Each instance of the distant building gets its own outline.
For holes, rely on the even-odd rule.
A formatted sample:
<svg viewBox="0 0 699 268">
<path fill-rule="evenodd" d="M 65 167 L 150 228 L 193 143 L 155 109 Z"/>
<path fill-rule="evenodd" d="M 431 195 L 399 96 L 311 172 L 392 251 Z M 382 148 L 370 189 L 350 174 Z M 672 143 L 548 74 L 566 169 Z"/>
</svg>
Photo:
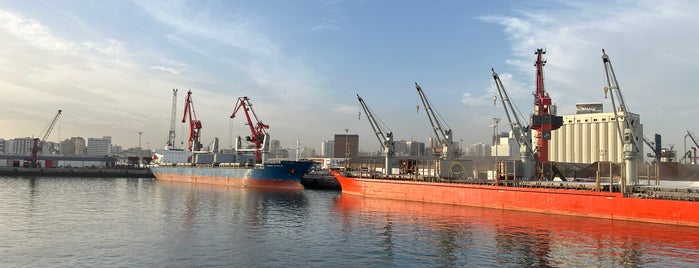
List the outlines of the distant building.
<svg viewBox="0 0 699 268">
<path fill-rule="evenodd" d="M 495 143 L 491 149 L 491 156 L 500 156 L 504 157 L 515 156 L 519 155 L 519 145 L 511 135 L 507 132 L 502 132 L 496 137 Z"/>
<path fill-rule="evenodd" d="M 87 155 L 111 155 L 111 137 L 109 136 L 105 136 L 101 138 L 88 138 L 87 149 Z"/>
<path fill-rule="evenodd" d="M 86 142 L 84 138 L 80 137 L 73 137 L 65 140 L 60 143 L 60 153 L 64 155 L 71 155 L 69 156 L 78 155 L 86 155 Z"/>
<path fill-rule="evenodd" d="M 563 115 L 563 126 L 557 130 L 552 131 L 552 138 L 549 145 L 549 161 L 559 162 L 592 163 L 599 161 L 623 162 L 623 144 L 619 136 L 616 119 L 613 112 L 603 112 L 602 103 L 580 103 L 576 105 L 577 109 L 576 114 L 568 115 Z M 620 110 L 619 114 L 621 127 L 623 128 L 624 120 L 634 120 L 633 132 L 637 138 L 635 142 L 639 151 L 638 155 L 642 160 L 644 155 L 643 130 L 639 115 L 634 113 L 626 113 Z M 535 140 L 532 145 L 537 145 Z"/>
<path fill-rule="evenodd" d="M 356 134 L 335 134 L 334 141 L 334 151 L 333 158 L 350 158 L 358 155 L 359 143 L 359 136 Z"/>
<path fill-rule="evenodd" d="M 334 141 L 325 141 L 321 143 L 321 157 L 329 158 L 334 156 Z"/>
<path fill-rule="evenodd" d="M 395 156 L 425 156 L 426 150 L 425 143 L 421 142 L 413 141 L 398 140 L 400 141 L 394 141 L 395 151 Z"/>
<path fill-rule="evenodd" d="M 477 144 L 472 144 L 468 146 L 468 155 L 471 156 L 490 156 L 491 154 L 491 146 L 488 145 L 483 143 L 475 143 Z"/>
<path fill-rule="evenodd" d="M 270 141 L 269 150 L 269 158 L 280 158 L 281 156 L 281 144 L 279 140 L 272 140 Z"/>
<path fill-rule="evenodd" d="M 6 148 L 5 150 L 6 146 L 6 142 L 7 143 L 5 139 L 1 138 L 0 139 L 0 154 L 5 154 Z"/>
<path fill-rule="evenodd" d="M 23 138 L 16 138 L 8 141 L 6 149 L 6 154 L 19 155 L 30 155 L 33 147 L 34 142 L 34 138 L 27 137 Z"/>
</svg>

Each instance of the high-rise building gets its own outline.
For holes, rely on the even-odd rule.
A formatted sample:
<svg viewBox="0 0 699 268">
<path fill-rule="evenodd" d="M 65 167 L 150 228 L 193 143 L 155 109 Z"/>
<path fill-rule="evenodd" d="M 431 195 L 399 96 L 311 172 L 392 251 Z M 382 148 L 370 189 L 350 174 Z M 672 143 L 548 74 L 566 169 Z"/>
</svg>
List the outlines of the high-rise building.
<svg viewBox="0 0 699 268">
<path fill-rule="evenodd" d="M 333 158 L 349 158 L 354 157 L 358 155 L 359 141 L 359 136 L 356 134 L 335 134 L 334 141 L 334 149 Z"/>
<path fill-rule="evenodd" d="M 6 150 L 7 154 L 18 155 L 30 155 L 34 144 L 34 138 L 27 137 L 23 138 L 17 138 L 13 139 L 8 142 Z"/>
<path fill-rule="evenodd" d="M 5 139 L 1 138 L 0 139 L 0 154 L 5 154 L 6 143 L 7 143 Z"/>
<path fill-rule="evenodd" d="M 88 138 L 87 149 L 87 155 L 97 155 L 102 156 L 107 155 L 111 155 L 111 136 L 105 136 L 101 138 Z"/>
<path fill-rule="evenodd" d="M 321 144 L 321 156 L 327 158 L 333 157 L 334 155 L 334 141 L 329 140 L 327 141 L 323 141 Z"/>
<path fill-rule="evenodd" d="M 73 137 L 65 140 L 60 143 L 60 153 L 64 155 L 85 155 L 86 153 L 86 142 L 84 138 L 80 137 Z"/>
</svg>

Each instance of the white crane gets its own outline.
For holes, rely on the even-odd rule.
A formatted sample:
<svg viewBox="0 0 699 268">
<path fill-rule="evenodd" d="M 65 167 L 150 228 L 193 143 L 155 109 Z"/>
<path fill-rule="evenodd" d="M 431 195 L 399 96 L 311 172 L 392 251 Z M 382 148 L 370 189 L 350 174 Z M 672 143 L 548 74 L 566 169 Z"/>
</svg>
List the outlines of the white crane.
<svg viewBox="0 0 699 268">
<path fill-rule="evenodd" d="M 607 87 L 604 88 L 605 95 L 609 92 L 614 110 L 615 120 L 617 127 L 618 134 L 623 144 L 623 148 L 622 152 L 625 163 L 626 185 L 635 185 L 637 178 L 637 162 L 639 158 L 638 153 L 640 151 L 637 144 L 637 138 L 633 130 L 635 121 L 631 118 L 630 111 L 624 99 L 619 87 L 618 82 L 608 55 L 602 50 L 603 53 L 602 58 L 605 69 Z M 615 99 L 618 99 L 619 103 L 617 108 Z M 622 128 L 620 121 L 625 122 Z M 614 93 L 616 90 L 616 98 Z"/>
<path fill-rule="evenodd" d="M 357 94 L 358 101 L 359 101 L 370 123 L 375 135 L 379 141 L 381 145 L 385 158 L 385 175 L 391 175 L 392 171 L 391 160 L 395 154 L 395 145 L 393 139 L 393 134 L 387 126 L 381 121 L 377 121 L 374 114 L 361 97 Z"/>
<path fill-rule="evenodd" d="M 506 114 L 510 127 L 516 140 L 518 141 L 520 153 L 520 158 L 522 162 L 522 178 L 526 180 L 532 179 L 535 174 L 536 162 L 534 158 L 531 141 L 531 131 L 529 126 L 523 126 L 520 119 L 520 114 L 521 114 L 514 104 L 510 101 L 510 97 L 498 75 L 493 69 L 491 69 L 493 78 Z"/>
<path fill-rule="evenodd" d="M 432 106 L 421 88 L 416 81 L 415 85 L 421 99 L 431 125 L 437 139 L 439 143 L 439 148 L 434 148 L 436 154 L 439 154 L 441 159 L 445 159 L 457 156 L 458 154 L 454 147 L 453 142 L 452 131 L 443 119 L 433 110 Z M 447 129 L 442 128 L 442 123 Z"/>
</svg>

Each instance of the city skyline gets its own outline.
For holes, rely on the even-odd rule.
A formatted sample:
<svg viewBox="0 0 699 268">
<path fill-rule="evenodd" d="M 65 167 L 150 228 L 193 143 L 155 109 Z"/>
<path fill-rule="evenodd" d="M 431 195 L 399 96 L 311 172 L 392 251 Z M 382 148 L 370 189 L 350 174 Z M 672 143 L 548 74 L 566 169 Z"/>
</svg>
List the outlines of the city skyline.
<svg viewBox="0 0 699 268">
<path fill-rule="evenodd" d="M 203 122 L 201 143 L 207 145 L 217 136 L 223 148 L 232 146 L 232 137 L 249 135 L 241 117 L 229 119 L 237 97 L 249 96 L 261 121 L 270 125 L 269 134 L 289 148 L 298 141 L 315 149 L 338 133 L 360 134 L 360 149 L 373 152 L 380 147 L 354 95 L 360 94 L 376 114 L 394 131 L 395 139 L 426 141 L 433 133 L 414 87 L 416 81 L 454 133 L 454 140 L 465 144 L 490 143 L 493 117 L 505 118 L 502 107 L 493 104 L 494 88 L 490 68 L 498 72 L 513 100 L 525 115 L 530 114 L 533 103 L 535 49 L 546 48 L 545 85 L 560 114 L 574 114 L 576 102 L 603 102 L 606 112 L 612 107 L 601 90 L 605 85 L 601 49 L 607 49 L 631 112 L 640 114 L 646 135 L 662 134 L 665 147 L 681 148 L 688 131 L 693 131 L 694 103 L 699 93 L 691 89 L 696 83 L 697 34 L 699 3 L 688 1 L 588 1 L 580 4 L 566 1 L 486 2 L 440 1 L 436 2 L 312 1 L 295 2 L 281 1 L 247 2 L 190 1 L 164 2 L 150 1 L 12 1 L 0 3 L 0 50 L 3 68 L 0 72 L 0 107 L 2 114 L 0 137 L 38 137 L 58 108 L 64 112 L 49 140 L 75 136 L 96 137 L 111 135 L 115 143 L 135 148 L 140 140 L 154 149 L 166 146 L 171 118 L 172 88 L 179 88 L 176 119 L 178 141 L 188 135 L 181 121 L 185 93 L 191 89 L 198 118 Z"/>
</svg>

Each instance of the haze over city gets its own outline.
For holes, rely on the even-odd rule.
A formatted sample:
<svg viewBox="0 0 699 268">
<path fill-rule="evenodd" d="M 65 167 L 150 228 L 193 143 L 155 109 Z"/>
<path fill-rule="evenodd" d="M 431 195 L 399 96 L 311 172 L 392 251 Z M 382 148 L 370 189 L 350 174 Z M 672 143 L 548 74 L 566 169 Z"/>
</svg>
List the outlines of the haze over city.
<svg viewBox="0 0 699 268">
<path fill-rule="evenodd" d="M 178 88 L 177 142 L 186 144 L 187 126 L 181 123 L 185 95 L 191 89 L 197 118 L 203 122 L 201 143 L 208 144 L 216 136 L 224 147 L 230 147 L 232 137 L 249 135 L 242 116 L 229 119 L 237 98 L 248 95 L 260 120 L 270 126 L 268 132 L 285 147 L 306 146 L 318 149 L 322 141 L 332 139 L 334 134 L 360 134 L 361 150 L 378 150 L 379 145 L 355 96 L 359 93 L 380 119 L 393 131 L 395 139 L 425 141 L 433 133 L 413 83 L 418 82 L 433 105 L 454 132 L 454 140 L 466 144 L 491 142 L 493 117 L 506 118 L 500 103 L 493 105 L 494 86 L 490 68 L 495 68 L 518 108 L 527 116 L 533 107 L 535 49 L 546 48 L 545 85 L 560 115 L 573 113 L 579 102 L 604 102 L 606 112 L 612 107 L 602 90 L 605 84 L 601 49 L 609 54 L 630 111 L 640 114 L 646 136 L 663 135 L 664 147 L 682 148 L 686 131 L 697 131 L 695 124 L 699 59 L 699 3 L 692 1 L 587 1 L 578 4 L 567 1 L 334 1 L 9 1 L 0 3 L 0 82 L 1 138 L 38 137 L 59 109 L 64 111 L 49 140 L 58 141 L 75 136 L 90 137 L 112 136 L 112 143 L 135 148 L 141 130 L 144 147 L 161 148 L 166 144 L 171 117 L 172 88 Z M 503 120 L 499 130 L 507 130 Z"/>
</svg>

